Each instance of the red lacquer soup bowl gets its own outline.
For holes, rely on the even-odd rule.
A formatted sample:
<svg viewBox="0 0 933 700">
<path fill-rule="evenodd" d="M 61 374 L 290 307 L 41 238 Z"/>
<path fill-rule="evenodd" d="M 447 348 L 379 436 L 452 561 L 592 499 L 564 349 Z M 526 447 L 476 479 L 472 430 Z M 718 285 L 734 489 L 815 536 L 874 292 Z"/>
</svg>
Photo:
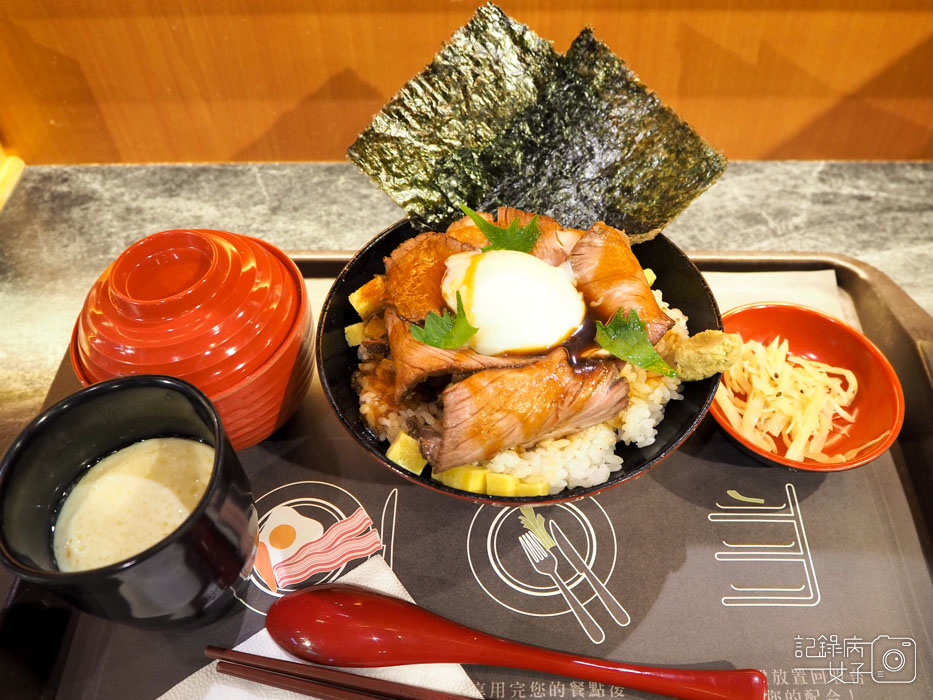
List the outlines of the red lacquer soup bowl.
<svg viewBox="0 0 933 700">
<path fill-rule="evenodd" d="M 74 329 L 70 354 L 75 373 L 85 385 L 125 375 L 160 374 L 182 378 L 198 387 L 216 404 L 233 445 L 239 450 L 265 438 L 291 415 L 305 394 L 313 369 L 313 327 L 304 281 L 294 262 L 278 249 L 260 239 L 223 231 L 197 229 L 164 231 L 146 237 L 129 247 L 108 267 L 91 288 Z"/>
</svg>

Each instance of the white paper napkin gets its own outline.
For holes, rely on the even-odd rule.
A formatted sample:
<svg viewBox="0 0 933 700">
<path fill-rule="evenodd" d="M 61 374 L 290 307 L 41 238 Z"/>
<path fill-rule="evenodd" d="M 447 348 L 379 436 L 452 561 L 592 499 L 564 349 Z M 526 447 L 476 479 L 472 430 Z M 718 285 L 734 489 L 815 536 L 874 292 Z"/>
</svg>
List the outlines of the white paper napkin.
<svg viewBox="0 0 933 700">
<path fill-rule="evenodd" d="M 303 700 L 306 696 L 223 675 L 216 671 L 216 661 L 187 678 L 163 695 L 159 700 L 255 700 L 260 699 Z M 404 666 L 366 669 L 340 669 L 350 672 L 477 698 L 482 697 L 461 666 L 456 664 L 424 664 Z M 376 555 L 337 580 L 341 583 L 353 584 L 412 602 L 412 598 L 383 558 Z M 263 629 L 236 647 L 238 651 L 293 661 L 301 661 L 283 651 Z"/>
<path fill-rule="evenodd" d="M 763 302 L 787 302 L 815 308 L 842 320 L 856 328 L 860 326 L 854 304 L 849 296 L 838 287 L 834 269 L 808 271 L 742 272 L 707 272 L 703 274 L 711 288 L 722 313 L 744 304 Z"/>
</svg>

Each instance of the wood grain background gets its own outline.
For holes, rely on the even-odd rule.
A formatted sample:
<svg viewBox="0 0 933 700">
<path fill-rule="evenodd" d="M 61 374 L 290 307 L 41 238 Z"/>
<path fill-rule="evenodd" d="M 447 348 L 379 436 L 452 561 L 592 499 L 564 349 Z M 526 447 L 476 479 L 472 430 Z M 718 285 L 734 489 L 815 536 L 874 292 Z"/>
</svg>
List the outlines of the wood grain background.
<svg viewBox="0 0 933 700">
<path fill-rule="evenodd" d="M 343 160 L 345 149 L 385 101 L 429 62 L 444 40 L 470 17 L 478 2 L 330 0 L 95 0 L 0 0 L 0 143 L 29 163 Z M 709 141 L 733 159 L 933 159 L 933 4 L 928 0 L 634 0 L 626 2 L 541 0 L 501 0 L 500 7 L 563 50 L 586 24 Z"/>
</svg>

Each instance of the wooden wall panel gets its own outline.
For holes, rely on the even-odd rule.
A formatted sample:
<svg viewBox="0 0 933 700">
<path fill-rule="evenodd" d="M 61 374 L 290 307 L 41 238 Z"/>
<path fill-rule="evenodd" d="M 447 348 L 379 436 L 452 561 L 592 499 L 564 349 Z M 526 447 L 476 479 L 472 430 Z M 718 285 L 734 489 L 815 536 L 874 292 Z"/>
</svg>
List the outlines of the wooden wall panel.
<svg viewBox="0 0 933 700">
<path fill-rule="evenodd" d="M 478 2 L 330 0 L 206 0 L 196 3 L 179 0 L 0 0 L 0 143 L 30 163 L 337 160 L 380 106 L 431 59 L 443 41 L 470 17 Z M 620 2 L 588 0 L 572 4 L 556 0 L 501 0 L 501 7 L 564 50 L 582 26 L 588 25 L 637 71 L 644 81 L 731 159 L 933 159 L 933 8 L 925 0 L 672 0 Z"/>
</svg>

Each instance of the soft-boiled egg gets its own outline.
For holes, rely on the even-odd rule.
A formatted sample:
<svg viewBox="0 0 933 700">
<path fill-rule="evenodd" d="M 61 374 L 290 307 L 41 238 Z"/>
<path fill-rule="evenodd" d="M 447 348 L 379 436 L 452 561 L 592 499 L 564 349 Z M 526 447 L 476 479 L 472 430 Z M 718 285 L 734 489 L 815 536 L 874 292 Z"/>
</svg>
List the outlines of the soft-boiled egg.
<svg viewBox="0 0 933 700">
<path fill-rule="evenodd" d="M 586 309 L 583 297 L 575 286 L 569 265 L 556 267 L 527 253 L 509 250 L 459 253 L 447 259 L 447 270 L 442 282 L 442 294 L 450 308 L 456 310 L 456 296 L 459 291 L 467 319 L 478 331 L 468 341 L 471 347 L 481 354 L 496 355 L 511 352 L 536 352 L 555 346 L 570 336 L 584 320 Z"/>
</svg>

